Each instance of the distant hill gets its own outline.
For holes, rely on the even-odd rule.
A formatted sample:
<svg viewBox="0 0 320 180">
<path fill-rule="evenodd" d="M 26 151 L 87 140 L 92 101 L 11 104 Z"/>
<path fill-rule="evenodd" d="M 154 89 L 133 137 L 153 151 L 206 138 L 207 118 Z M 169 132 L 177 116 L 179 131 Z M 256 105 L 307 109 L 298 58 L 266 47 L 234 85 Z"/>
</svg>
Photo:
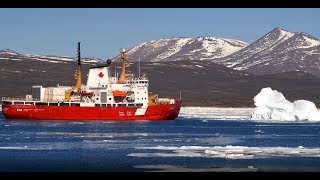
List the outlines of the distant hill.
<svg viewBox="0 0 320 180">
<path fill-rule="evenodd" d="M 282 74 L 272 76 L 268 75 L 256 75 L 241 71 L 231 69 L 224 66 L 207 61 L 195 61 L 184 60 L 172 62 L 141 62 L 141 73 L 145 73 L 149 77 L 150 83 L 150 91 L 158 93 L 160 97 L 164 97 L 179 98 L 179 90 L 182 94 L 183 106 L 217 106 L 234 107 L 253 106 L 253 97 L 264 87 L 270 87 L 284 93 L 285 97 L 290 100 L 303 99 L 310 100 L 316 103 L 320 108 L 320 100 L 315 100 L 315 97 L 320 97 L 320 79 L 301 72 L 293 72 L 288 79 Z M 57 63 L 52 63 L 48 61 L 18 61 L 0 60 L 0 96 L 23 96 L 31 91 L 31 85 L 55 86 L 58 84 L 71 86 L 75 84 L 74 73 L 77 66 L 75 62 Z M 89 64 L 82 64 L 82 73 L 83 83 L 86 84 L 86 80 L 89 67 L 94 66 Z M 138 70 L 138 62 L 130 62 L 131 65 L 127 68 L 129 72 L 137 74 Z M 115 70 L 120 73 L 120 63 L 119 61 L 111 63 L 111 73 L 114 74 Z"/>
<path fill-rule="evenodd" d="M 304 32 L 292 32 L 279 28 L 275 28 L 254 42 L 249 44 L 240 40 L 236 40 L 224 38 L 208 37 L 201 37 L 193 38 L 189 37 L 183 38 L 172 38 L 162 39 L 145 42 L 128 49 L 128 54 L 131 61 L 156 62 L 188 60 L 199 61 L 210 61 L 214 63 L 218 63 L 237 70 L 242 70 L 256 74 L 269 74 L 294 71 L 299 71 L 316 75 L 320 77 L 320 40 Z M 112 59 L 120 58 L 118 56 Z"/>
<path fill-rule="evenodd" d="M 310 73 L 320 77 L 320 40 L 306 33 L 300 32 L 290 32 L 280 28 L 276 28 L 271 31 L 256 41 L 244 48 L 232 54 L 221 59 L 219 63 L 238 70 L 243 70 L 257 74 L 269 74 L 292 71 L 298 71 Z M 213 62 L 217 62 L 214 59 Z"/>
<path fill-rule="evenodd" d="M 238 51 L 243 48 L 249 45 L 243 41 L 230 39 L 210 37 L 203 37 L 191 38 L 187 38 L 171 38 L 155 40 L 146 42 L 133 47 L 128 50 L 128 55 L 132 61 L 158 62 L 159 61 L 163 62 L 166 61 L 191 60 L 210 60 L 219 58 L 224 57 Z M 118 56 L 114 58 L 120 58 Z"/>
<path fill-rule="evenodd" d="M 33 55 L 21 54 L 9 49 L 4 49 L 6 50 L 0 50 L 0 61 L 6 61 L 4 60 L 11 61 L 29 61 L 27 62 L 34 61 L 40 61 L 54 63 L 64 63 L 71 62 L 75 61 L 75 57 L 60 56 L 46 55 Z M 104 61 L 98 58 L 82 58 L 82 62 L 85 63 L 100 63 L 104 62 Z"/>
</svg>

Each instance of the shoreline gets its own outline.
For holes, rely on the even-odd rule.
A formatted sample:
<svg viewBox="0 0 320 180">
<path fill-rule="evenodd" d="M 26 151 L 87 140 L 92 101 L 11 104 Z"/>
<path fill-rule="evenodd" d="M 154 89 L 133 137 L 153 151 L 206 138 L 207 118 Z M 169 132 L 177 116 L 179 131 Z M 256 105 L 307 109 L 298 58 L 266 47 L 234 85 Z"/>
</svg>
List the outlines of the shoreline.
<svg viewBox="0 0 320 180">
<path fill-rule="evenodd" d="M 235 107 L 219 106 L 181 106 L 181 108 L 212 108 L 227 109 L 253 109 L 256 107 L 247 107 L 243 106 L 239 107 Z M 2 107 L 0 105 L 0 111 L 2 111 Z"/>
</svg>

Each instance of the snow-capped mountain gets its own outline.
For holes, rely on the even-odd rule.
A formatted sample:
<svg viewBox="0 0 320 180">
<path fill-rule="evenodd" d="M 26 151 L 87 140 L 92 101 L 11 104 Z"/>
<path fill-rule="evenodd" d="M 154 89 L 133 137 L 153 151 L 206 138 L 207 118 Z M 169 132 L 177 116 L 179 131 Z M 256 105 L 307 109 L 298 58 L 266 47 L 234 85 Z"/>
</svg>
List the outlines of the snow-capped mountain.
<svg viewBox="0 0 320 180">
<path fill-rule="evenodd" d="M 5 56 L 9 57 L 14 56 L 22 56 L 22 55 L 13 51 L 9 49 L 4 49 L 6 50 L 0 50 L 0 56 Z"/>
<path fill-rule="evenodd" d="M 46 61 L 54 63 L 61 63 L 70 61 L 74 61 L 78 58 L 73 57 L 63 56 L 52 56 L 48 55 L 44 56 L 40 55 L 24 55 L 26 56 L 30 59 L 32 59 L 42 61 Z M 93 63 L 104 62 L 103 60 L 96 58 L 81 58 L 81 61 L 84 63 Z"/>
<path fill-rule="evenodd" d="M 138 45 L 128 50 L 128 54 L 130 61 L 142 61 L 149 62 L 166 61 L 189 60 L 209 60 L 221 58 L 231 54 L 240 50 L 248 45 L 248 44 L 242 41 L 238 40 L 220 38 L 210 37 L 200 37 L 196 38 L 171 38 L 155 40 L 146 42 Z M 118 56 L 114 58 L 120 58 Z"/>
<path fill-rule="evenodd" d="M 300 32 L 289 32 L 280 28 L 276 28 L 271 31 L 256 41 L 241 50 L 221 59 L 220 63 L 224 64 L 228 67 L 231 67 L 238 70 L 243 70 L 258 74 L 269 74 L 292 71 L 302 71 L 320 76 L 320 40 L 308 34 Z"/>
<path fill-rule="evenodd" d="M 20 61 L 33 60 L 46 62 L 53 63 L 65 63 L 69 62 L 76 61 L 76 57 L 61 56 L 43 55 L 22 54 L 20 54 L 9 49 L 4 49 L 6 50 L 0 50 L 0 60 L 5 60 Z M 96 58 L 81 58 L 82 62 L 85 63 L 97 63 L 104 62 L 103 60 Z"/>
<path fill-rule="evenodd" d="M 224 65 L 237 70 L 242 70 L 257 74 L 270 74 L 294 71 L 304 72 L 320 76 L 320 40 L 308 34 L 300 32 L 289 32 L 280 28 L 276 28 L 249 45 L 243 41 L 230 39 L 210 37 L 184 38 L 171 38 L 149 41 L 135 46 L 128 50 L 129 61 L 154 62 L 166 62 L 183 60 L 208 61 Z M 20 54 L 8 49 L 4 50 L 0 50 L 0 60 L 22 61 L 31 60 L 53 63 L 68 63 L 76 61 L 76 57 L 37 55 L 32 55 Z M 103 60 L 95 58 L 82 58 L 82 62 L 90 64 L 104 63 Z M 119 60 L 118 56 L 111 60 Z"/>
</svg>

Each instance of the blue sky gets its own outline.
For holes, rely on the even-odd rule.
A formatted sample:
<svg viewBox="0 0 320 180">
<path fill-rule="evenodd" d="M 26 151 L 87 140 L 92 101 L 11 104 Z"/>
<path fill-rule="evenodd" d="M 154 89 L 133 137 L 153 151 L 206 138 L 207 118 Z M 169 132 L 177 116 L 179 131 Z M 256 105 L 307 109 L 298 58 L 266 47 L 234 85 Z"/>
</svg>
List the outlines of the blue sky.
<svg viewBox="0 0 320 180">
<path fill-rule="evenodd" d="M 292 32 L 305 32 L 319 39 L 320 37 L 320 24 L 319 22 L 320 12 L 319 8 L 236 8 L 119 8 L 50 8 L 36 9 L 30 8 L 4 9 L 0 9 L 0 20 L 1 24 L 0 35 L 0 49 L 11 49 L 20 53 L 30 54 L 53 55 L 76 56 L 76 42 L 81 41 L 82 57 L 97 57 L 103 59 L 111 58 L 117 55 L 121 48 L 129 48 L 146 41 L 155 40 L 162 38 L 177 37 L 196 37 L 205 36 L 220 37 L 232 39 L 238 39 L 249 43 L 253 42 L 277 26 Z"/>
</svg>

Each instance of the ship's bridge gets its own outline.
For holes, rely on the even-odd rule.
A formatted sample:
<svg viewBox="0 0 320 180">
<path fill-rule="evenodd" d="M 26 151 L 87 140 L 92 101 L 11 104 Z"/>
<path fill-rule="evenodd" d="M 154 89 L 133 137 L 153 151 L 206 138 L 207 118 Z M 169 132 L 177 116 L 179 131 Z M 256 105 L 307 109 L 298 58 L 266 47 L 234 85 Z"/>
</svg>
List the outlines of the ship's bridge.
<svg viewBox="0 0 320 180">
<path fill-rule="evenodd" d="M 148 87 L 149 83 L 149 81 L 147 77 L 145 76 L 141 76 L 143 77 L 135 77 L 126 79 L 127 83 L 130 84 L 137 84 L 139 86 L 144 86 Z"/>
</svg>

